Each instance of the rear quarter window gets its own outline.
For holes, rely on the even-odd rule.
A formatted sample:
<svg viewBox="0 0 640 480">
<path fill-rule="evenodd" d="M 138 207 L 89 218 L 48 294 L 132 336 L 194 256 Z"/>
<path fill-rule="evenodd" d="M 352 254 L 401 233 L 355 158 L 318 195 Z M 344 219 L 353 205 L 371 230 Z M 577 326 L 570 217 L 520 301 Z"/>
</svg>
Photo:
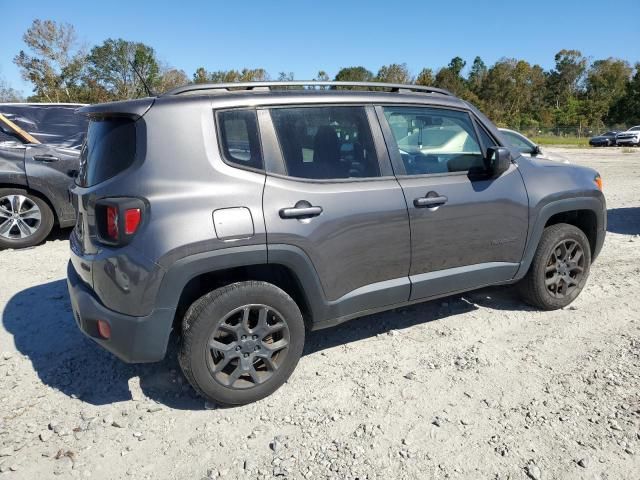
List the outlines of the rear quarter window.
<svg viewBox="0 0 640 480">
<path fill-rule="evenodd" d="M 81 186 L 91 186 L 102 182 L 127 169 L 135 161 L 136 147 L 136 128 L 134 119 L 117 117 L 113 118 L 90 120 L 88 127 L 86 140 L 82 148 L 80 160 L 80 172 L 77 183 Z"/>
<path fill-rule="evenodd" d="M 219 128 L 221 150 L 223 157 L 226 162 L 235 166 L 245 167 L 262 170 L 263 164 L 256 114 L 255 110 L 231 110 L 227 111 L 220 111 L 217 115 L 217 120 Z"/>
</svg>

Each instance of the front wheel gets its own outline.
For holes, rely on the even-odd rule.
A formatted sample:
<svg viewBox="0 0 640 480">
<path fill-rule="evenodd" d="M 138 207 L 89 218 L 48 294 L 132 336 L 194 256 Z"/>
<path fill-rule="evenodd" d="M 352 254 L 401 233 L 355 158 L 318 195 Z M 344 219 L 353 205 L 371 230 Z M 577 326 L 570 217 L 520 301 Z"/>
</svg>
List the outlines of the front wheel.
<svg viewBox="0 0 640 480">
<path fill-rule="evenodd" d="M 54 217 L 52 210 L 44 200 L 23 189 L 11 188 L 0 188 L 0 248 L 9 248 L 18 249 L 33 246 L 42 242 L 48 235 L 53 227 Z"/>
<path fill-rule="evenodd" d="M 179 361 L 186 378 L 200 395 L 218 404 L 229 406 L 251 403 L 269 395 L 279 388 L 289 377 L 297 365 L 304 347 L 305 329 L 300 309 L 290 296 L 278 287 L 265 282 L 249 281 L 232 284 L 212 291 L 195 302 L 186 313 L 183 322 L 183 332 Z"/>
<path fill-rule="evenodd" d="M 583 232 L 573 225 L 561 223 L 545 228 L 528 272 L 519 285 L 522 297 L 527 303 L 544 310 L 553 310 L 562 308 L 570 304 L 580 293 L 586 283 L 590 271 L 591 255 L 590 246 L 587 238 Z"/>
</svg>

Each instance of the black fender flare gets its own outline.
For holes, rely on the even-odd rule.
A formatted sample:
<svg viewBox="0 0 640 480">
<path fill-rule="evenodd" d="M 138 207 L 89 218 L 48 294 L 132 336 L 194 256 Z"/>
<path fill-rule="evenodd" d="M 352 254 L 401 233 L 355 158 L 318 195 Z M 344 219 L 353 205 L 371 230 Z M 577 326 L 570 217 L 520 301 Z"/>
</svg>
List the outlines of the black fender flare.
<svg viewBox="0 0 640 480">
<path fill-rule="evenodd" d="M 599 198 L 595 196 L 590 197 L 579 197 L 567 198 L 551 201 L 540 207 L 532 226 L 526 243 L 522 261 L 520 266 L 513 280 L 519 280 L 525 275 L 529 268 L 547 222 L 552 216 L 560 213 L 578 210 L 587 210 L 591 211 L 595 214 L 597 222 L 597 231 L 596 248 L 592 254 L 592 258 L 597 257 L 604 241 L 606 226 L 606 207 L 604 203 L 604 197 Z"/>
</svg>

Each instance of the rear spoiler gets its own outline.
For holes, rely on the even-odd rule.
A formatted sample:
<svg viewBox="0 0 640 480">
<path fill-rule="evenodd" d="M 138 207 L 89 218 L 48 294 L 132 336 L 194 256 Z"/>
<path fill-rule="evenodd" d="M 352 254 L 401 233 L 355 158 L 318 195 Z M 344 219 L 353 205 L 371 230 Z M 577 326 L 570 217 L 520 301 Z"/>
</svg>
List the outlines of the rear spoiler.
<svg viewBox="0 0 640 480">
<path fill-rule="evenodd" d="M 78 113 L 85 115 L 91 118 L 114 117 L 121 117 L 140 118 L 149 110 L 155 101 L 154 97 L 148 97 L 140 99 L 121 101 L 91 105 L 83 107 L 77 110 Z"/>
</svg>

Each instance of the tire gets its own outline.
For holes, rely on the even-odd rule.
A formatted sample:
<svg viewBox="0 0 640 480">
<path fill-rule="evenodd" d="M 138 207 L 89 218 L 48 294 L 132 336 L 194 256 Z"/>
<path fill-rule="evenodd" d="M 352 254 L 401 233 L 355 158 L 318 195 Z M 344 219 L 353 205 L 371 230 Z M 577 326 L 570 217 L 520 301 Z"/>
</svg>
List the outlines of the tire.
<svg viewBox="0 0 640 480">
<path fill-rule="evenodd" d="M 543 310 L 554 310 L 564 308 L 576 299 L 582 290 L 589 275 L 591 260 L 590 242 L 582 231 L 573 225 L 561 223 L 545 228 L 528 272 L 520 282 L 519 287 L 521 295 L 525 302 Z"/>
<path fill-rule="evenodd" d="M 202 397 L 223 406 L 237 406 L 257 401 L 276 391 L 289 377 L 295 368 L 302 354 L 305 338 L 305 327 L 300 309 L 290 296 L 278 287 L 266 282 L 248 281 L 229 285 L 210 292 L 192 304 L 184 316 L 179 362 L 186 379 Z"/>
<path fill-rule="evenodd" d="M 44 241 L 51 231 L 54 223 L 54 215 L 46 201 L 26 190 L 17 188 L 0 188 L 0 249 L 12 248 L 17 249 L 34 246 Z"/>
</svg>

